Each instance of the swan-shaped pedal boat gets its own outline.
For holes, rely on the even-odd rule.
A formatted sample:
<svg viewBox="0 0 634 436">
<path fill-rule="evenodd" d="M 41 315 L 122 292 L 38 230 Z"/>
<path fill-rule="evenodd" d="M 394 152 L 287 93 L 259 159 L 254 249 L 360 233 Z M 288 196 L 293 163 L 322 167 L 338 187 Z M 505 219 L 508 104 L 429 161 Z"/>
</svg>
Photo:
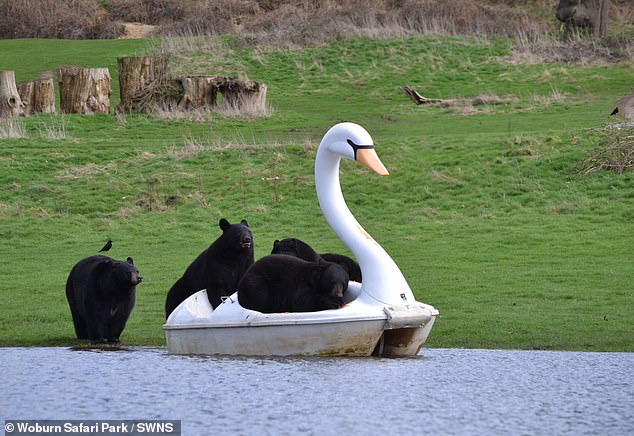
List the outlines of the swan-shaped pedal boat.
<svg viewBox="0 0 634 436">
<path fill-rule="evenodd" d="M 388 254 L 359 224 L 346 205 L 339 182 L 340 158 L 356 160 L 381 175 L 389 175 L 375 152 L 372 138 L 364 128 L 354 123 L 341 123 L 334 126 L 325 134 L 318 148 L 315 164 L 315 178 L 317 194 L 321 209 L 330 226 L 355 256 L 362 271 L 363 283 L 351 282 L 344 296 L 345 304 L 342 308 L 312 312 L 286 313 L 262 313 L 240 307 L 236 292 L 229 296 L 214 310 L 210 304 L 205 289 L 197 292 L 181 303 L 169 316 L 164 326 L 169 354 L 178 354 L 283 356 L 290 355 L 360 356 L 412 356 L 417 354 L 426 341 L 438 314 L 434 307 L 417 301 L 399 268 Z"/>
</svg>

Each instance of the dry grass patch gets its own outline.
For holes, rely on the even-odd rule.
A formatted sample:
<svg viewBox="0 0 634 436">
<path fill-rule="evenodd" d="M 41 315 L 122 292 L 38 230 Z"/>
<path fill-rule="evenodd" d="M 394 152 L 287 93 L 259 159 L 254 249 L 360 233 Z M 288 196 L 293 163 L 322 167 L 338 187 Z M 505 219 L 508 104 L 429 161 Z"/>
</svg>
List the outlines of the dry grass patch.
<svg viewBox="0 0 634 436">
<path fill-rule="evenodd" d="M 17 118 L 0 118 L 0 139 L 13 139 L 26 138 L 27 136 L 25 127 L 24 123 L 21 119 Z"/>
<path fill-rule="evenodd" d="M 0 202 L 0 216 L 5 216 L 9 214 L 8 212 L 10 208 L 11 207 L 7 204 L 2 202 Z"/>
<path fill-rule="evenodd" d="M 417 104 L 424 105 L 436 105 L 442 108 L 450 109 L 463 115 L 470 115 L 480 113 L 492 112 L 495 106 L 509 106 L 520 101 L 520 98 L 514 95 L 506 95 L 500 96 L 492 94 L 485 94 L 472 98 L 442 99 L 429 99 L 418 95 L 422 100 L 418 99 Z M 418 98 L 409 96 L 415 101 Z"/>
<path fill-rule="evenodd" d="M 180 121 L 199 122 L 204 123 L 214 121 L 215 116 L 211 108 L 204 108 L 193 110 L 182 110 L 175 101 L 156 107 L 151 113 L 154 118 L 161 121 Z"/>
<path fill-rule="evenodd" d="M 207 201 L 205 197 L 204 193 L 203 193 L 199 191 L 195 191 L 195 192 L 188 194 L 186 197 L 187 200 L 195 202 L 200 208 L 208 208 L 210 205 Z"/>
<path fill-rule="evenodd" d="M 229 104 L 224 103 L 220 105 L 218 112 L 223 116 L 229 118 L 238 118 L 247 121 L 262 118 L 268 118 L 275 112 L 270 104 L 266 103 L 264 105 L 250 98 L 241 98 L 239 101 Z"/>
<path fill-rule="evenodd" d="M 112 170 L 115 166 L 114 164 L 98 165 L 90 162 L 89 164 L 66 168 L 58 172 L 56 176 L 57 180 L 89 180 L 101 175 L 107 175 L 109 170 Z"/>
<path fill-rule="evenodd" d="M 182 160 L 197 156 L 202 153 L 213 150 L 214 148 L 210 146 L 203 145 L 191 139 L 187 139 L 184 146 L 180 147 L 174 146 L 169 147 L 166 151 L 167 156 L 176 160 Z"/>
<path fill-rule="evenodd" d="M 246 67 L 238 62 L 233 50 L 222 37 L 216 34 L 207 34 L 203 31 L 194 29 L 185 29 L 161 38 L 156 46 L 152 47 L 149 51 L 170 58 L 170 70 L 173 75 L 183 74 L 188 75 L 208 75 L 211 69 L 215 75 L 244 75 Z"/>
<path fill-rule="evenodd" d="M 198 138 L 188 137 L 184 139 L 184 145 L 179 147 L 175 145 L 167 148 L 165 153 L 169 157 L 178 160 L 182 160 L 197 156 L 203 153 L 209 152 L 230 150 L 269 149 L 274 150 L 285 146 L 279 143 L 269 144 L 258 144 L 254 142 L 248 143 L 241 134 L 234 140 L 223 140 L 216 138 Z"/>
<path fill-rule="evenodd" d="M 581 175 L 586 175 L 596 171 L 605 170 L 621 173 L 634 169 L 634 126 L 608 126 L 600 131 L 600 138 L 597 146 L 588 156 L 581 165 L 582 166 L 578 173 Z"/>
<path fill-rule="evenodd" d="M 624 62 L 630 60 L 634 57 L 634 41 L 629 37 L 624 35 L 602 39 L 593 39 L 578 37 L 564 40 L 552 34 L 536 35 L 530 38 L 517 38 L 512 55 L 504 58 L 504 61 L 514 64 L 540 64 L 557 63 L 583 65 Z"/>
<path fill-rule="evenodd" d="M 515 136 L 515 137 L 507 141 L 508 150 L 505 154 L 506 157 L 522 158 L 526 160 L 537 160 L 540 156 L 538 151 L 540 143 L 537 139 L 520 136 Z"/>
<path fill-rule="evenodd" d="M 45 139 L 60 140 L 69 138 L 67 132 L 68 120 L 63 114 L 58 116 L 54 115 L 50 115 L 42 124 L 38 126 L 39 136 Z"/>
<path fill-rule="evenodd" d="M 136 205 L 131 205 L 133 206 L 125 206 L 120 208 L 117 212 L 117 214 L 118 218 L 124 220 L 133 218 L 139 215 L 143 212 L 141 208 L 142 207 L 140 207 Z"/>
<path fill-rule="evenodd" d="M 118 37 L 121 33 L 121 28 L 112 18 L 103 7 L 102 1 L 86 0 L 9 0 L 0 2 L 0 38 L 47 38 L 70 39 L 109 39 Z"/>
<path fill-rule="evenodd" d="M 432 170 L 432 179 L 446 184 L 450 186 L 461 186 L 465 183 L 463 181 L 455 177 L 450 176 L 438 170 Z"/>
<path fill-rule="evenodd" d="M 137 154 L 137 158 L 141 159 L 142 160 L 151 160 L 156 158 L 158 156 L 154 153 L 149 151 L 139 151 Z"/>
</svg>

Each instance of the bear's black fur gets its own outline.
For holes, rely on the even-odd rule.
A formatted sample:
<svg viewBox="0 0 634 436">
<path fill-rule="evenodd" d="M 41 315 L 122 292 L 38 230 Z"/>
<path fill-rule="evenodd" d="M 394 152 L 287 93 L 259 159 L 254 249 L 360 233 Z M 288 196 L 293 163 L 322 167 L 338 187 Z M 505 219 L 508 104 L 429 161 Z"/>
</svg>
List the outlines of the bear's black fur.
<svg viewBox="0 0 634 436">
<path fill-rule="evenodd" d="M 223 233 L 189 265 L 182 277 L 172 286 L 166 298 L 165 307 L 166 318 L 183 301 L 191 295 L 203 289 L 207 289 L 208 298 L 214 309 L 221 303 L 221 297 L 230 295 L 236 291 L 239 282 L 244 273 L 254 262 L 254 250 L 253 237 L 246 220 L 242 220 L 240 224 L 231 224 L 224 218 L 219 221 L 219 226 Z"/>
<path fill-rule="evenodd" d="M 360 267 L 358 263 L 354 260 L 347 256 L 339 254 L 331 253 L 323 253 L 319 255 L 326 261 L 336 263 L 343 267 L 349 273 L 350 280 L 362 283 L 362 275 Z"/>
<path fill-rule="evenodd" d="M 309 262 L 317 262 L 322 258 L 310 245 L 303 241 L 296 238 L 289 238 L 281 240 L 274 240 L 273 247 L 271 254 L 283 254 L 293 256 Z"/>
<path fill-rule="evenodd" d="M 265 313 L 292 312 L 308 312 L 340 308 L 343 304 L 343 294 L 347 289 L 349 278 L 347 273 L 339 264 L 327 262 L 322 259 L 318 262 L 308 262 L 293 256 L 274 254 L 263 257 L 253 264 L 245 274 L 238 287 L 238 300 L 241 306 L 245 308 Z"/>
<path fill-rule="evenodd" d="M 66 293 L 72 316 L 77 339 L 88 339 L 93 343 L 105 342 L 118 343 L 119 337 L 125 326 L 135 303 L 136 286 L 141 282 L 142 278 L 133 263 L 132 258 L 128 257 L 126 262 L 115 260 L 105 256 L 95 255 L 86 258 L 78 262 L 72 269 L 67 280 Z"/>
<path fill-rule="evenodd" d="M 284 254 L 297 257 L 304 260 L 315 262 L 321 259 L 339 264 L 346 269 L 351 280 L 361 283 L 362 279 L 361 270 L 357 262 L 350 258 L 344 255 L 329 253 L 319 254 L 309 245 L 303 241 L 296 238 L 289 238 L 281 240 L 275 240 L 271 254 Z"/>
</svg>

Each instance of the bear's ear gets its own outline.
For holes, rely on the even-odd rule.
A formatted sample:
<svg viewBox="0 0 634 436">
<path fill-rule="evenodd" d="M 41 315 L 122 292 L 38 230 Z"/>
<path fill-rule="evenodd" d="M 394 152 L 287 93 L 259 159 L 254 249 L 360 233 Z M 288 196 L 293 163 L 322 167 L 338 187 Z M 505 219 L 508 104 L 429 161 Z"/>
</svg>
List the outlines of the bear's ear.
<svg viewBox="0 0 634 436">
<path fill-rule="evenodd" d="M 242 224 L 246 226 L 249 227 L 248 223 L 246 219 L 242 219 L 241 221 L 241 225 Z"/>
<path fill-rule="evenodd" d="M 276 239 L 273 244 L 273 252 L 275 252 L 279 250 L 280 241 Z"/>
<path fill-rule="evenodd" d="M 127 257 L 127 263 L 132 264 L 130 265 L 134 265 L 133 259 L 131 257 Z"/>
<path fill-rule="evenodd" d="M 231 225 L 225 218 L 222 218 L 219 222 L 219 226 L 220 228 L 223 232 L 227 230 Z"/>
</svg>

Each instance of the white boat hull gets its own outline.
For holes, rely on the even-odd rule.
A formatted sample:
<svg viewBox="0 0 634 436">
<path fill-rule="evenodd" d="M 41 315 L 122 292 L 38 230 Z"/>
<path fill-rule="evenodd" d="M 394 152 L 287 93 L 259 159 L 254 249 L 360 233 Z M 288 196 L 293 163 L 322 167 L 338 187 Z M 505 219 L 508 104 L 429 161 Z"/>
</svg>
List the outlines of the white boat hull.
<svg viewBox="0 0 634 436">
<path fill-rule="evenodd" d="M 209 303 L 205 289 L 191 296 L 175 309 L 163 327 L 166 337 L 169 354 L 198 355 L 302 356 L 412 356 L 417 354 L 426 341 L 438 313 L 432 306 L 419 303 L 396 307 L 376 305 L 361 296 L 339 309 L 314 312 L 265 314 L 242 308 L 238 303 L 236 293 L 228 298 L 214 311 Z"/>
</svg>

